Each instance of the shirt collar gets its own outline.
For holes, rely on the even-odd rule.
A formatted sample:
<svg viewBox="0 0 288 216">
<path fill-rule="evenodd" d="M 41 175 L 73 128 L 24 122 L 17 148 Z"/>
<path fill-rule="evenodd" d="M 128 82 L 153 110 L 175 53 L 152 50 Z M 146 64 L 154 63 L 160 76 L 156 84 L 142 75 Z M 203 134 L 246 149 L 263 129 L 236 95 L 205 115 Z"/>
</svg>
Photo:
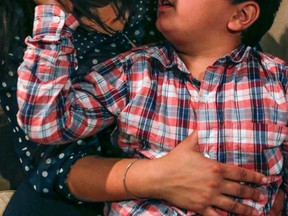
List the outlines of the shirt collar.
<svg viewBox="0 0 288 216">
<path fill-rule="evenodd" d="M 181 72 L 185 73 L 190 74 L 190 73 L 186 66 L 179 56 L 174 47 L 169 43 L 167 43 L 164 48 L 164 52 L 166 53 L 166 60 L 168 60 L 164 63 L 166 63 L 166 68 L 172 68 L 177 67 Z"/>
<path fill-rule="evenodd" d="M 236 64 L 240 63 L 246 60 L 247 60 L 248 57 L 250 52 L 251 52 L 252 48 L 243 44 L 241 44 L 229 54 L 226 55 L 226 56 L 219 58 L 216 62 L 218 61 L 222 63 L 225 62 L 230 61 Z"/>
<path fill-rule="evenodd" d="M 254 50 L 254 48 L 252 48 L 243 44 L 241 44 L 235 49 L 230 53 L 224 56 L 219 58 L 213 65 L 221 65 L 226 64 L 230 62 L 231 63 L 238 64 L 244 61 L 246 61 L 250 53 L 250 52 Z M 166 67 L 170 67 L 170 68 L 174 67 L 178 67 L 179 70 L 185 73 L 191 74 L 190 73 L 172 45 L 168 43 L 167 44 L 164 49 L 165 53 L 166 51 L 167 58 Z"/>
</svg>

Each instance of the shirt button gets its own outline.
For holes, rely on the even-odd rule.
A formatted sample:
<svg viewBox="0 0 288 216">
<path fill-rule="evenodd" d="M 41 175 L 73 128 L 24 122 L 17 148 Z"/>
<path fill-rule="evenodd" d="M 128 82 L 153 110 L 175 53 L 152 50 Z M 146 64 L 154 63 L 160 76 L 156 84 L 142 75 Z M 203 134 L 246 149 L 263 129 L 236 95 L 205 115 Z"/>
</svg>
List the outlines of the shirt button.
<svg viewBox="0 0 288 216">
<path fill-rule="evenodd" d="M 54 44 L 50 44 L 50 47 L 53 51 L 56 47 L 56 45 Z"/>
<path fill-rule="evenodd" d="M 205 102 L 209 102 L 209 96 L 207 95 L 203 95 L 203 99 Z"/>
<path fill-rule="evenodd" d="M 60 17 L 56 16 L 54 16 L 52 20 L 54 23 L 59 23 L 61 21 Z"/>
<path fill-rule="evenodd" d="M 211 158 L 209 154 L 208 153 L 204 153 L 204 156 L 207 158 Z"/>
</svg>

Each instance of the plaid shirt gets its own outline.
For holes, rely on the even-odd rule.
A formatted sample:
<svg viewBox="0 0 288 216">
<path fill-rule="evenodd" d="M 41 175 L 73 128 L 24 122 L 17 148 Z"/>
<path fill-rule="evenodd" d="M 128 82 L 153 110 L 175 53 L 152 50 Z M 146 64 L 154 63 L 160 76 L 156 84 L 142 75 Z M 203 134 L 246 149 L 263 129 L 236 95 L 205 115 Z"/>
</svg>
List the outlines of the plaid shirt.
<svg viewBox="0 0 288 216">
<path fill-rule="evenodd" d="M 288 136 L 287 79 L 288 67 L 274 59 L 249 47 L 240 46 L 229 54 L 217 60 L 212 66 L 208 67 L 201 83 L 193 78 L 170 44 L 160 44 L 156 46 L 139 48 L 116 57 L 94 67 L 89 73 L 79 76 L 72 76 L 77 67 L 76 54 L 73 44 L 72 34 L 78 24 L 72 16 L 56 11 L 53 16 L 40 16 L 34 26 L 34 37 L 27 39 L 28 48 L 25 53 L 24 60 L 18 71 L 18 100 L 19 106 L 18 121 L 26 133 L 35 141 L 45 143 L 66 143 L 96 133 L 116 121 L 118 129 L 115 133 L 114 144 L 120 146 L 130 157 L 158 158 L 166 154 L 197 128 L 199 132 L 199 146 L 205 156 L 225 163 L 237 165 L 264 173 L 272 179 L 270 184 L 263 186 L 256 186 L 266 194 L 268 201 L 258 203 L 245 199 L 241 201 L 257 208 L 263 215 L 269 211 L 281 184 L 287 191 L 287 176 Z M 186 215 L 193 214 L 158 200 L 132 201 L 106 203 L 106 215 Z"/>
</svg>

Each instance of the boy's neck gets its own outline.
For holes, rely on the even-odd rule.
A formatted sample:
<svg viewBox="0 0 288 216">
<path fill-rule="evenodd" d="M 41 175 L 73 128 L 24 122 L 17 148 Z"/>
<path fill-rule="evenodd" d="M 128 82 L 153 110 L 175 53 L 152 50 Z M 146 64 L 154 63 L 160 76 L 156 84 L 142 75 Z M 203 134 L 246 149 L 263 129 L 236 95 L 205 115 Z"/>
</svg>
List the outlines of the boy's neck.
<svg viewBox="0 0 288 216">
<path fill-rule="evenodd" d="M 227 42 L 223 44 L 219 44 L 216 46 L 212 46 L 210 45 L 206 46 L 202 44 L 199 44 L 199 46 L 194 46 L 190 49 L 186 47 L 185 50 L 180 50 L 180 49 L 177 51 L 179 56 L 186 66 L 187 68 L 193 76 L 195 78 L 199 80 L 200 82 L 203 78 L 207 67 L 211 66 L 216 61 L 220 58 L 230 53 L 240 45 L 240 43 L 235 41 L 235 43 L 230 43 L 230 44 Z"/>
</svg>

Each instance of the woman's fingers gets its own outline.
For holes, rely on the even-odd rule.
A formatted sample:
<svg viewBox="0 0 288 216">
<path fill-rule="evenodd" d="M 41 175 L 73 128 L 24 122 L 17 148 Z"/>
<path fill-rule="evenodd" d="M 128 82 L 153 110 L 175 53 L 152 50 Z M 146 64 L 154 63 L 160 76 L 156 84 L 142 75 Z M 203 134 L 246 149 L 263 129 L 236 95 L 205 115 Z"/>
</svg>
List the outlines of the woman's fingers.
<svg viewBox="0 0 288 216">
<path fill-rule="evenodd" d="M 253 183 L 261 185 L 269 183 L 268 182 L 268 178 L 264 175 L 260 173 L 250 170 L 240 167 L 233 165 L 221 164 L 221 168 L 222 172 L 224 178 L 227 179 L 234 181 L 241 182 L 246 182 Z"/>
<path fill-rule="evenodd" d="M 258 211 L 254 208 L 244 204 L 236 201 L 236 200 L 229 198 L 226 196 L 219 196 L 218 198 L 217 196 L 216 202 L 214 205 L 215 207 L 231 213 L 248 216 L 254 215 L 258 215 Z"/>
<path fill-rule="evenodd" d="M 239 198 L 246 198 L 251 199 L 255 201 L 260 201 L 264 199 L 265 197 L 261 192 L 260 190 L 256 189 L 240 183 L 238 182 L 231 181 L 227 180 L 224 180 L 222 190 L 222 194 L 223 194 Z"/>
<path fill-rule="evenodd" d="M 271 216 L 280 216 L 284 206 L 285 194 L 282 190 L 279 190 L 279 191 L 276 196 L 275 201 L 273 205 L 269 214 Z"/>
<path fill-rule="evenodd" d="M 187 150 L 193 151 L 200 152 L 198 141 L 198 131 L 196 130 L 194 131 L 179 144 L 177 148 L 182 147 L 183 147 Z"/>
<path fill-rule="evenodd" d="M 160 170 L 164 171 L 165 178 L 161 182 L 165 192 L 160 197 L 179 207 L 189 209 L 202 215 L 217 215 L 217 211 L 211 207 L 213 207 L 241 215 L 256 215 L 257 211 L 253 208 L 242 203 L 236 202 L 230 197 L 252 199 L 250 200 L 259 201 L 265 198 L 261 191 L 243 184 L 243 182 L 247 182 L 262 185 L 268 183 L 268 179 L 262 174 L 233 165 L 224 164 L 207 158 L 197 151 L 198 142 L 197 133 L 195 132 L 184 140 L 174 149 L 167 155 L 160 159 L 162 165 Z M 164 182 L 169 178 L 169 182 L 166 188 Z"/>
<path fill-rule="evenodd" d="M 211 208 L 213 207 L 207 207 L 201 214 L 201 215 L 206 216 L 222 216 L 216 211 L 218 210 Z"/>
</svg>

